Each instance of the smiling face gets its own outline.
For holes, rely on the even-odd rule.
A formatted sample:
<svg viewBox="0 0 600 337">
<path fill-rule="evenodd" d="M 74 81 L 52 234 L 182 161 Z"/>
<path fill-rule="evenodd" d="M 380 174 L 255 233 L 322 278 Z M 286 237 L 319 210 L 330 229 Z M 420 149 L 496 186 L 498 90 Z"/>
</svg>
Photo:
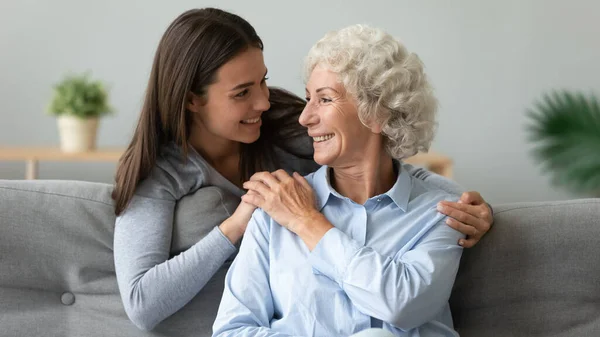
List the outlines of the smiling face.
<svg viewBox="0 0 600 337">
<path fill-rule="evenodd" d="M 269 93 L 266 83 L 266 77 L 267 70 L 264 63 L 263 52 L 258 48 L 250 47 L 230 60 L 218 69 L 215 82 L 207 87 L 205 96 L 193 96 L 188 108 L 193 114 L 193 127 L 192 134 L 201 133 L 203 139 L 209 139 L 217 143 L 231 142 L 252 143 L 260 137 L 261 114 L 270 108 Z"/>
<path fill-rule="evenodd" d="M 382 147 L 381 131 L 377 126 L 370 128 L 362 123 L 359 118 L 355 99 L 350 95 L 339 81 L 337 74 L 318 65 L 313 70 L 307 82 L 306 91 L 307 104 L 299 120 L 302 125 L 308 128 L 308 134 L 313 137 L 314 159 L 319 165 L 327 165 L 331 167 L 353 165 L 365 160 L 365 151 L 379 151 Z"/>
</svg>

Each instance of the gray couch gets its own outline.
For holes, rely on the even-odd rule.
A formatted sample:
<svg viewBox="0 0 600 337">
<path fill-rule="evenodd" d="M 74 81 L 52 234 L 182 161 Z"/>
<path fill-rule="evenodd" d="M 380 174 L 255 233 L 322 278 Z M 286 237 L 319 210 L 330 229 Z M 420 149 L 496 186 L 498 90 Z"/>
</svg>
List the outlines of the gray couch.
<svg viewBox="0 0 600 337">
<path fill-rule="evenodd" d="M 85 182 L 63 181 L 0 181 L 0 336 L 209 336 L 227 265 L 222 269 L 194 300 L 151 332 L 140 331 L 128 320 L 120 301 L 114 271 L 112 244 L 114 217 L 109 185 Z M 451 301 L 455 324 L 462 336 L 600 336 L 600 198 L 569 201 L 504 205 L 495 206 L 496 225 L 477 247 L 465 251 Z M 213 187 L 207 187 L 203 192 L 184 198 L 177 206 L 172 253 L 177 255 L 207 233 L 198 232 L 197 219 L 219 223 L 236 205 L 236 200 Z M 208 218 L 200 214 L 198 204 L 218 210 Z"/>
</svg>

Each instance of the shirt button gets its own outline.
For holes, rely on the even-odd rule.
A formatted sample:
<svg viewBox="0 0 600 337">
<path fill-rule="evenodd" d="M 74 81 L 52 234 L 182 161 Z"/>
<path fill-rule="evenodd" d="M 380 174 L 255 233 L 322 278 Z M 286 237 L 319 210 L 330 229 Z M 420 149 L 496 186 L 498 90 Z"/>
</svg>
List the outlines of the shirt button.
<svg viewBox="0 0 600 337">
<path fill-rule="evenodd" d="M 381 198 L 379 198 L 378 197 L 377 202 L 381 202 Z"/>
<path fill-rule="evenodd" d="M 61 299 L 61 303 L 68 306 L 73 304 L 75 301 L 75 295 L 69 292 L 66 292 L 62 294 Z"/>
</svg>

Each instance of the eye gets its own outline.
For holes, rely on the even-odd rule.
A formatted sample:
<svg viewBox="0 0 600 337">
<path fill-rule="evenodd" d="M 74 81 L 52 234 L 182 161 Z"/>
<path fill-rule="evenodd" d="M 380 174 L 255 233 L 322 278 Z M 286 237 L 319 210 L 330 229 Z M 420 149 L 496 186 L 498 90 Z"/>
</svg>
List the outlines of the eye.
<svg viewBox="0 0 600 337">
<path fill-rule="evenodd" d="M 241 92 L 235 95 L 234 97 L 239 98 L 241 98 L 247 95 L 249 91 L 250 90 L 246 89 Z"/>
<path fill-rule="evenodd" d="M 265 82 L 270 78 L 268 77 L 264 77 L 262 81 L 261 80 L 261 84 L 267 83 Z"/>
<path fill-rule="evenodd" d="M 305 97 L 305 100 L 308 102 L 310 102 L 310 97 Z"/>
<path fill-rule="evenodd" d="M 321 98 L 320 101 L 322 103 L 328 103 L 332 102 L 332 100 L 327 98 Z"/>
</svg>

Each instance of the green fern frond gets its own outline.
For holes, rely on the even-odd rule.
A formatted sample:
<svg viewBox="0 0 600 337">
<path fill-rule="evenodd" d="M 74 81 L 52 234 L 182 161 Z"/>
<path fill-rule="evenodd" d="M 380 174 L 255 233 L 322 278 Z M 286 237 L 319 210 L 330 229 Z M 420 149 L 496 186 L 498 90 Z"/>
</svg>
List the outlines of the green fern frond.
<svg viewBox="0 0 600 337">
<path fill-rule="evenodd" d="M 586 97 L 582 94 L 565 91 L 555 91 L 543 96 L 542 100 L 534 103 L 534 108 L 527 110 L 527 115 L 530 119 L 530 123 L 527 127 L 528 133 L 528 140 L 536 144 L 533 152 L 534 158 L 542 167 L 543 172 L 551 173 L 554 184 L 567 188 L 575 192 L 594 193 L 600 193 L 600 103 L 597 97 L 591 94 Z"/>
</svg>

